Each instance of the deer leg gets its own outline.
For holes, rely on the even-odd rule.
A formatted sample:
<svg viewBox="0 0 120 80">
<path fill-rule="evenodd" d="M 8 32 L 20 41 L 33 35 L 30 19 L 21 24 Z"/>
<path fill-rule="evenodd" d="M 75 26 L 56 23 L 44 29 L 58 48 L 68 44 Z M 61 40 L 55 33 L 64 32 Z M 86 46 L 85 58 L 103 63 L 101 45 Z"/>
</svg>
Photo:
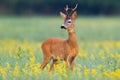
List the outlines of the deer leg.
<svg viewBox="0 0 120 80">
<path fill-rule="evenodd" d="M 74 69 L 74 61 L 75 57 L 74 57 L 72 59 L 71 57 L 70 63 L 70 67 L 72 72 Z"/>
<path fill-rule="evenodd" d="M 51 58 L 52 57 L 44 57 L 44 59 L 40 67 L 41 69 L 42 71 L 46 65 L 47 65 Z"/>
<path fill-rule="evenodd" d="M 71 71 L 75 70 L 74 69 L 74 60 L 73 60 L 70 65 Z"/>
<path fill-rule="evenodd" d="M 70 56 L 68 56 L 65 60 L 66 64 L 66 68 L 70 65 L 70 61 L 68 60 L 70 60 Z"/>
<path fill-rule="evenodd" d="M 53 59 L 53 62 L 50 68 L 50 71 L 53 71 L 54 69 L 55 64 L 56 65 L 58 60 L 57 59 Z"/>
</svg>

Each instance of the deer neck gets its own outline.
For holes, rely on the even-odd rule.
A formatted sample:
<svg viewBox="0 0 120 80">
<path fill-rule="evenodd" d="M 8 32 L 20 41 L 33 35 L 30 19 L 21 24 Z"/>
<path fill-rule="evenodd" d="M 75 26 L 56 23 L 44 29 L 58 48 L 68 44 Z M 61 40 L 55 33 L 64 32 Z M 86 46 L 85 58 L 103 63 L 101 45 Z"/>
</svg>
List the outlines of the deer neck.
<svg viewBox="0 0 120 80">
<path fill-rule="evenodd" d="M 78 45 L 76 35 L 75 29 L 71 29 L 73 30 L 68 30 L 68 43 L 70 46 L 70 47 L 74 48 L 78 48 Z"/>
</svg>

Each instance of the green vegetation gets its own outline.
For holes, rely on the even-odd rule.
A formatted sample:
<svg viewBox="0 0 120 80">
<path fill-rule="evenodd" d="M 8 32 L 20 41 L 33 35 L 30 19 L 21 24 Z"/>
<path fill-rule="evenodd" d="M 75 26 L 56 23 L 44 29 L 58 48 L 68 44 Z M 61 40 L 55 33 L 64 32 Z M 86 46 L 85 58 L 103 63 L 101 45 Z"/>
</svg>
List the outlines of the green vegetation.
<svg viewBox="0 0 120 80">
<path fill-rule="evenodd" d="M 41 16 L 27 17 L 29 16 L 14 17 L 10 16 L 12 17 L 0 17 L 0 80 L 120 80 L 120 35 L 119 37 L 120 31 L 119 33 L 120 27 L 120 17 L 102 17 L 104 16 L 79 17 L 78 18 L 76 22 L 76 29 L 79 45 L 79 52 L 75 62 L 75 69 L 72 73 L 69 68 L 67 69 L 66 70 L 65 63 L 60 61 L 58 62 L 61 63 L 56 66 L 55 67 L 55 71 L 51 73 L 51 72 L 48 71 L 50 67 L 51 62 L 48 64 L 46 68 L 42 71 L 41 72 L 40 67 L 43 57 L 41 49 L 41 43 L 46 39 L 52 37 L 67 38 L 67 31 L 65 30 L 60 29 L 60 27 L 63 22 L 63 21 L 60 17 L 52 16 Z"/>
<path fill-rule="evenodd" d="M 0 39 L 3 39 L 8 38 L 24 40 L 25 39 L 35 41 L 42 41 L 50 37 L 54 37 L 67 38 L 67 31 L 60 29 L 60 27 L 63 22 L 63 20 L 59 17 L 51 16 L 46 16 L 40 17 L 42 16 L 28 17 L 23 16 L 21 17 L 0 17 Z M 110 17 L 92 16 L 94 17 L 90 16 L 92 17 L 78 17 L 77 21 L 76 22 L 76 30 L 79 42 L 80 41 L 91 41 L 114 40 L 120 40 L 119 32 L 120 28 L 120 23 L 119 25 L 120 19 L 120 17 Z"/>
</svg>

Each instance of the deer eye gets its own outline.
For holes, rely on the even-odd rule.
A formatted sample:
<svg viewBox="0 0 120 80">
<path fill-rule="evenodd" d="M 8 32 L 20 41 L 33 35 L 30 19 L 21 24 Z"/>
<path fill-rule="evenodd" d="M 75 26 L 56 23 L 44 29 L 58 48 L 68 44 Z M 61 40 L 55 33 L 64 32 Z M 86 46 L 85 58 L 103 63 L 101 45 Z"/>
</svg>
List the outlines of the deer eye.
<svg viewBox="0 0 120 80">
<path fill-rule="evenodd" d="M 68 21 L 68 23 L 71 23 L 71 21 Z"/>
</svg>

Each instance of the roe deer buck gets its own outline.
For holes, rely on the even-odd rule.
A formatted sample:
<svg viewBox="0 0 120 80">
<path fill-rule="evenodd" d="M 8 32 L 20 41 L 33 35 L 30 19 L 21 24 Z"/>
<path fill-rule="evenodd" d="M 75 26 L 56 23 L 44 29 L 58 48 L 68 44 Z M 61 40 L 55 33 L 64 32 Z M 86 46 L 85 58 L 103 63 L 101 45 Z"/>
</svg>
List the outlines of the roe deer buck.
<svg viewBox="0 0 120 80">
<path fill-rule="evenodd" d="M 65 61 L 66 62 L 66 66 L 68 66 L 69 65 L 72 71 L 74 67 L 74 62 L 76 55 L 77 57 L 78 51 L 78 45 L 76 36 L 75 27 L 75 22 L 77 15 L 76 11 L 75 11 L 77 7 L 78 4 L 76 4 L 75 8 L 71 9 L 73 8 L 68 8 L 68 4 L 65 9 L 66 13 L 67 14 L 65 14 L 61 12 L 60 13 L 61 16 L 64 20 L 64 22 L 61 27 L 62 29 L 66 29 L 68 32 L 68 38 L 67 40 L 56 38 L 50 38 L 47 40 L 43 42 L 42 47 L 43 55 L 44 59 L 42 63 L 40 68 L 43 69 L 52 58 L 53 62 L 50 68 L 50 72 L 51 71 L 54 69 L 54 65 L 57 64 L 57 57 L 61 58 L 60 59 Z"/>
</svg>

